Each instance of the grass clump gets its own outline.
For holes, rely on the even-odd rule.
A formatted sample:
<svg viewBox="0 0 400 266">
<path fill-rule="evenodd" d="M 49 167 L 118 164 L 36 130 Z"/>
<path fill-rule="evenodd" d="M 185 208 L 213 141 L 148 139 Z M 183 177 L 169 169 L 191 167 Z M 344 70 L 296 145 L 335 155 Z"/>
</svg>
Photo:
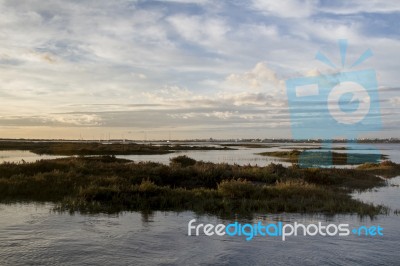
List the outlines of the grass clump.
<svg viewBox="0 0 400 266">
<path fill-rule="evenodd" d="M 172 164 L 176 164 L 183 167 L 191 166 L 195 164 L 196 162 L 197 161 L 185 155 L 182 156 L 179 156 L 175 157 L 170 160 Z"/>
</svg>

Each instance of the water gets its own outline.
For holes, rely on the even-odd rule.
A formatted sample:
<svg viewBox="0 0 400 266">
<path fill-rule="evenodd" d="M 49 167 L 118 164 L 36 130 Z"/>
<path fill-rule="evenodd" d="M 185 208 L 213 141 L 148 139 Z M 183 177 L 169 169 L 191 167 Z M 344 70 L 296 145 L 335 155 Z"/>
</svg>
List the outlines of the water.
<svg viewBox="0 0 400 266">
<path fill-rule="evenodd" d="M 400 177 L 395 177 L 387 180 L 387 186 L 380 188 L 374 189 L 366 192 L 358 193 L 353 194 L 353 197 L 369 203 L 385 205 L 393 210 L 400 210 L 400 194 L 399 196 L 400 188 L 399 190 L 400 184 Z"/>
<path fill-rule="evenodd" d="M 187 222 L 196 217 L 198 223 L 227 224 L 231 222 L 212 216 L 203 215 L 199 216 L 192 212 L 155 212 L 151 213 L 125 212 L 118 215 L 89 215 L 61 213 L 52 212 L 53 205 L 49 203 L 44 204 L 32 203 L 14 203 L 12 204 L 0 204 L 0 265 L 222 265 L 398 265 L 400 258 L 397 246 L 400 242 L 400 217 L 392 213 L 388 216 L 382 215 L 373 220 L 350 215 L 338 215 L 334 216 L 291 214 L 262 214 L 250 221 L 241 222 L 274 221 L 310 223 L 327 222 L 336 224 L 347 223 L 352 227 L 363 225 L 379 225 L 384 228 L 384 236 L 375 237 L 367 236 L 360 237 L 352 235 L 345 237 L 314 237 L 306 236 L 290 237 L 284 243 L 280 238 L 266 237 L 257 237 L 247 242 L 244 237 L 187 236 Z M 388 181 L 388 186 L 354 195 L 353 196 L 367 202 L 389 206 L 393 210 L 400 209 L 400 176 Z M 204 158 L 215 161 L 250 163 L 262 163 L 255 160 L 254 152 L 261 152 L 268 149 L 243 149 L 239 151 L 201 151 L 189 152 L 195 159 Z M 378 147 L 393 160 L 399 163 L 398 146 L 383 144 Z M 35 156 L 24 152 L 17 154 L 13 153 L 16 160 L 19 155 L 24 155 L 24 161 Z M 168 163 L 169 154 L 155 157 Z"/>
<path fill-rule="evenodd" d="M 277 148 L 239 148 L 238 146 L 238 150 L 215 150 L 203 151 L 205 150 L 197 151 L 179 151 L 174 153 L 161 155 L 136 155 L 116 156 L 119 158 L 123 158 L 135 161 L 150 161 L 157 162 L 165 164 L 169 164 L 171 158 L 181 155 L 185 155 L 196 160 L 217 163 L 223 163 L 243 165 L 252 165 L 265 166 L 271 163 L 280 163 L 284 165 L 292 165 L 289 163 L 283 162 L 278 158 L 266 156 L 258 155 L 258 153 L 269 151 L 273 151 L 280 150 Z"/>
<path fill-rule="evenodd" d="M 361 220 L 355 216 L 345 215 L 330 217 L 295 214 L 265 215 L 248 222 L 255 222 L 259 220 L 310 223 L 322 222 L 336 223 L 348 223 L 352 226 L 369 225 L 381 225 L 384 229 L 384 237 L 359 237 L 350 235 L 346 237 L 312 237 L 308 236 L 290 237 L 284 242 L 279 238 L 267 237 L 257 237 L 247 242 L 243 237 L 187 236 L 187 222 L 195 217 L 198 223 L 226 224 L 231 223 L 213 216 L 198 216 L 191 212 L 176 213 L 170 212 L 156 212 L 149 214 L 134 212 L 126 212 L 119 215 L 72 215 L 50 212 L 52 204 L 14 204 L 8 205 L 0 204 L 0 265 L 7 265 L 366 265 L 396 265 L 400 259 L 398 244 L 400 240 L 400 216 L 380 216 L 375 220 Z"/>
<path fill-rule="evenodd" d="M 63 157 L 64 156 L 44 155 L 40 155 L 33 153 L 29 151 L 19 150 L 0 150 L 0 163 L 5 162 L 23 162 L 21 161 L 30 162 L 34 162 L 38 160 L 45 159 L 54 159 Z"/>
<path fill-rule="evenodd" d="M 284 162 L 280 158 L 259 155 L 258 153 L 283 150 L 287 151 L 290 147 L 296 148 L 303 147 L 313 147 L 308 144 L 295 144 L 290 143 L 286 144 L 270 144 L 274 147 L 258 148 L 232 147 L 238 150 L 215 150 L 179 151 L 174 153 L 158 155 L 119 155 L 116 157 L 137 161 L 151 161 L 165 164 L 169 164 L 171 158 L 181 155 L 186 155 L 194 159 L 199 160 L 216 163 L 225 163 L 243 165 L 252 165 L 265 166 L 271 163 L 280 163 L 286 166 L 292 164 Z M 348 150 L 335 150 L 335 152 L 364 153 L 369 152 L 368 148 L 373 147 L 377 149 L 375 152 L 380 152 L 389 156 L 389 159 L 396 163 L 400 163 L 400 144 L 381 144 L 369 145 L 360 144 L 360 149 Z M 43 155 L 39 155 L 26 151 L 0 151 L 0 162 L 19 162 L 23 160 L 27 162 L 33 162 L 42 159 L 51 159 L 63 157 L 64 156 Z M 204 143 L 192 143 L 191 145 L 205 146 L 210 144 Z M 345 147 L 345 144 L 334 143 L 333 147 Z M 339 166 L 342 167 L 349 167 L 347 166 Z"/>
<path fill-rule="evenodd" d="M 174 153 L 155 155 L 118 155 L 115 157 L 141 162 L 151 161 L 165 164 L 169 164 L 171 158 L 181 155 L 185 155 L 197 160 L 218 163 L 224 163 L 244 165 L 248 164 L 253 165 L 265 166 L 271 163 L 281 163 L 285 165 L 291 165 L 288 163 L 283 162 L 278 158 L 258 155 L 257 153 L 268 151 L 275 151 L 280 149 L 278 147 L 266 148 L 252 148 L 232 147 L 238 150 L 206 150 L 178 151 Z M 28 151 L 0 151 L 0 162 L 21 162 L 21 160 L 28 162 L 33 162 L 42 159 L 53 159 L 62 157 L 64 156 L 44 155 L 38 155 Z M 206 146 L 203 144 L 195 144 L 199 146 Z"/>
</svg>

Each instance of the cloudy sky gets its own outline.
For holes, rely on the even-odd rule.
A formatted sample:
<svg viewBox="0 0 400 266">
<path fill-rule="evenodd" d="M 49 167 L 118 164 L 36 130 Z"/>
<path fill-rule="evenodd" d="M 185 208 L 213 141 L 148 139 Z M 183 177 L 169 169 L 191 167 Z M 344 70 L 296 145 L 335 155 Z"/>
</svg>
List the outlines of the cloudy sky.
<svg viewBox="0 0 400 266">
<path fill-rule="evenodd" d="M 249 1 L 167 0 L 161 1 L 107 0 L 65 1 L 58 0 L 44 1 L 0 0 L 0 138 L 48 138 L 89 139 L 110 138 L 155 139 L 278 137 L 291 137 L 290 120 L 285 85 L 287 79 L 304 76 L 320 75 L 337 71 L 314 59 L 318 50 L 329 58 L 336 65 L 341 65 L 337 39 L 348 39 L 347 60 L 350 66 L 366 49 L 371 49 L 373 56 L 352 70 L 374 69 L 377 73 L 383 130 L 368 136 L 400 137 L 400 95 L 399 91 L 400 33 L 400 3 L 396 1 L 308 1 L 292 0 L 288 1 L 260 0 Z"/>
</svg>

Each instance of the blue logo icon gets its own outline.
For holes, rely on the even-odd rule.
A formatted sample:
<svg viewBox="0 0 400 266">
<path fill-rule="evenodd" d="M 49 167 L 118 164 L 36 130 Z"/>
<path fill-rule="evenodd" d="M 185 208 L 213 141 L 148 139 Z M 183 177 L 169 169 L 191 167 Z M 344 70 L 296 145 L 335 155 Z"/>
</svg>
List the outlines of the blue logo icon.
<svg viewBox="0 0 400 266">
<path fill-rule="evenodd" d="M 362 133 L 380 130 L 382 125 L 380 111 L 378 89 L 376 74 L 373 69 L 359 70 L 355 71 L 350 69 L 360 64 L 372 55 L 371 49 L 366 50 L 355 63 L 351 65 L 349 70 L 345 66 L 347 40 L 339 40 L 342 67 L 340 69 L 321 53 L 317 52 L 316 59 L 335 69 L 336 73 L 317 76 L 293 78 L 286 81 L 286 86 L 291 120 L 292 138 L 297 139 L 324 139 L 323 150 L 331 150 L 331 140 L 336 138 L 355 139 Z M 320 156 L 313 156 L 310 151 L 305 151 L 300 155 L 299 164 L 304 166 L 317 165 L 332 165 L 332 153 L 327 152 Z M 374 150 L 375 158 L 368 158 L 368 161 L 376 161 L 380 159 L 380 153 Z M 355 163 L 355 158 L 350 155 L 347 159 L 349 164 Z M 351 143 L 354 149 L 357 143 Z M 314 160 L 318 157 L 318 163 Z"/>
</svg>

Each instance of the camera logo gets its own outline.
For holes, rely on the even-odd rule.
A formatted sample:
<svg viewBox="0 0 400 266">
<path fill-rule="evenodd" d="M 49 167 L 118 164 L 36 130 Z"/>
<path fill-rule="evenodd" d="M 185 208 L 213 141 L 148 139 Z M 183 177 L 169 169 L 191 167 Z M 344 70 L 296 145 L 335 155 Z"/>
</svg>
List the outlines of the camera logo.
<svg viewBox="0 0 400 266">
<path fill-rule="evenodd" d="M 347 124 L 351 125 L 356 123 L 362 121 L 368 113 L 370 108 L 370 97 L 367 91 L 360 84 L 353 82 L 348 81 L 340 83 L 332 89 L 328 96 L 328 108 L 331 115 L 338 123 Z"/>
<path fill-rule="evenodd" d="M 292 138 L 297 139 L 317 139 L 324 140 L 322 148 L 331 152 L 331 139 L 342 138 L 350 140 L 355 139 L 363 133 L 380 130 L 382 125 L 380 111 L 378 89 L 375 70 L 371 69 L 361 70 L 350 70 L 372 56 L 371 50 L 366 50 L 349 68 L 345 67 L 347 44 L 347 40 L 339 40 L 339 45 L 342 65 L 340 69 L 319 51 L 316 55 L 316 59 L 333 68 L 335 73 L 316 76 L 294 78 L 286 81 L 286 86 L 291 120 Z M 299 164 L 304 166 L 317 165 L 333 165 L 332 152 L 319 153 L 319 156 L 309 151 L 304 151 L 299 158 Z M 367 155 L 377 155 L 372 157 L 364 156 L 365 161 L 377 161 L 381 158 L 379 152 L 369 150 Z M 353 164 L 356 157 L 360 160 L 361 156 L 351 156 L 347 157 L 348 164 Z M 357 144 L 352 143 L 352 148 L 356 148 Z"/>
</svg>

